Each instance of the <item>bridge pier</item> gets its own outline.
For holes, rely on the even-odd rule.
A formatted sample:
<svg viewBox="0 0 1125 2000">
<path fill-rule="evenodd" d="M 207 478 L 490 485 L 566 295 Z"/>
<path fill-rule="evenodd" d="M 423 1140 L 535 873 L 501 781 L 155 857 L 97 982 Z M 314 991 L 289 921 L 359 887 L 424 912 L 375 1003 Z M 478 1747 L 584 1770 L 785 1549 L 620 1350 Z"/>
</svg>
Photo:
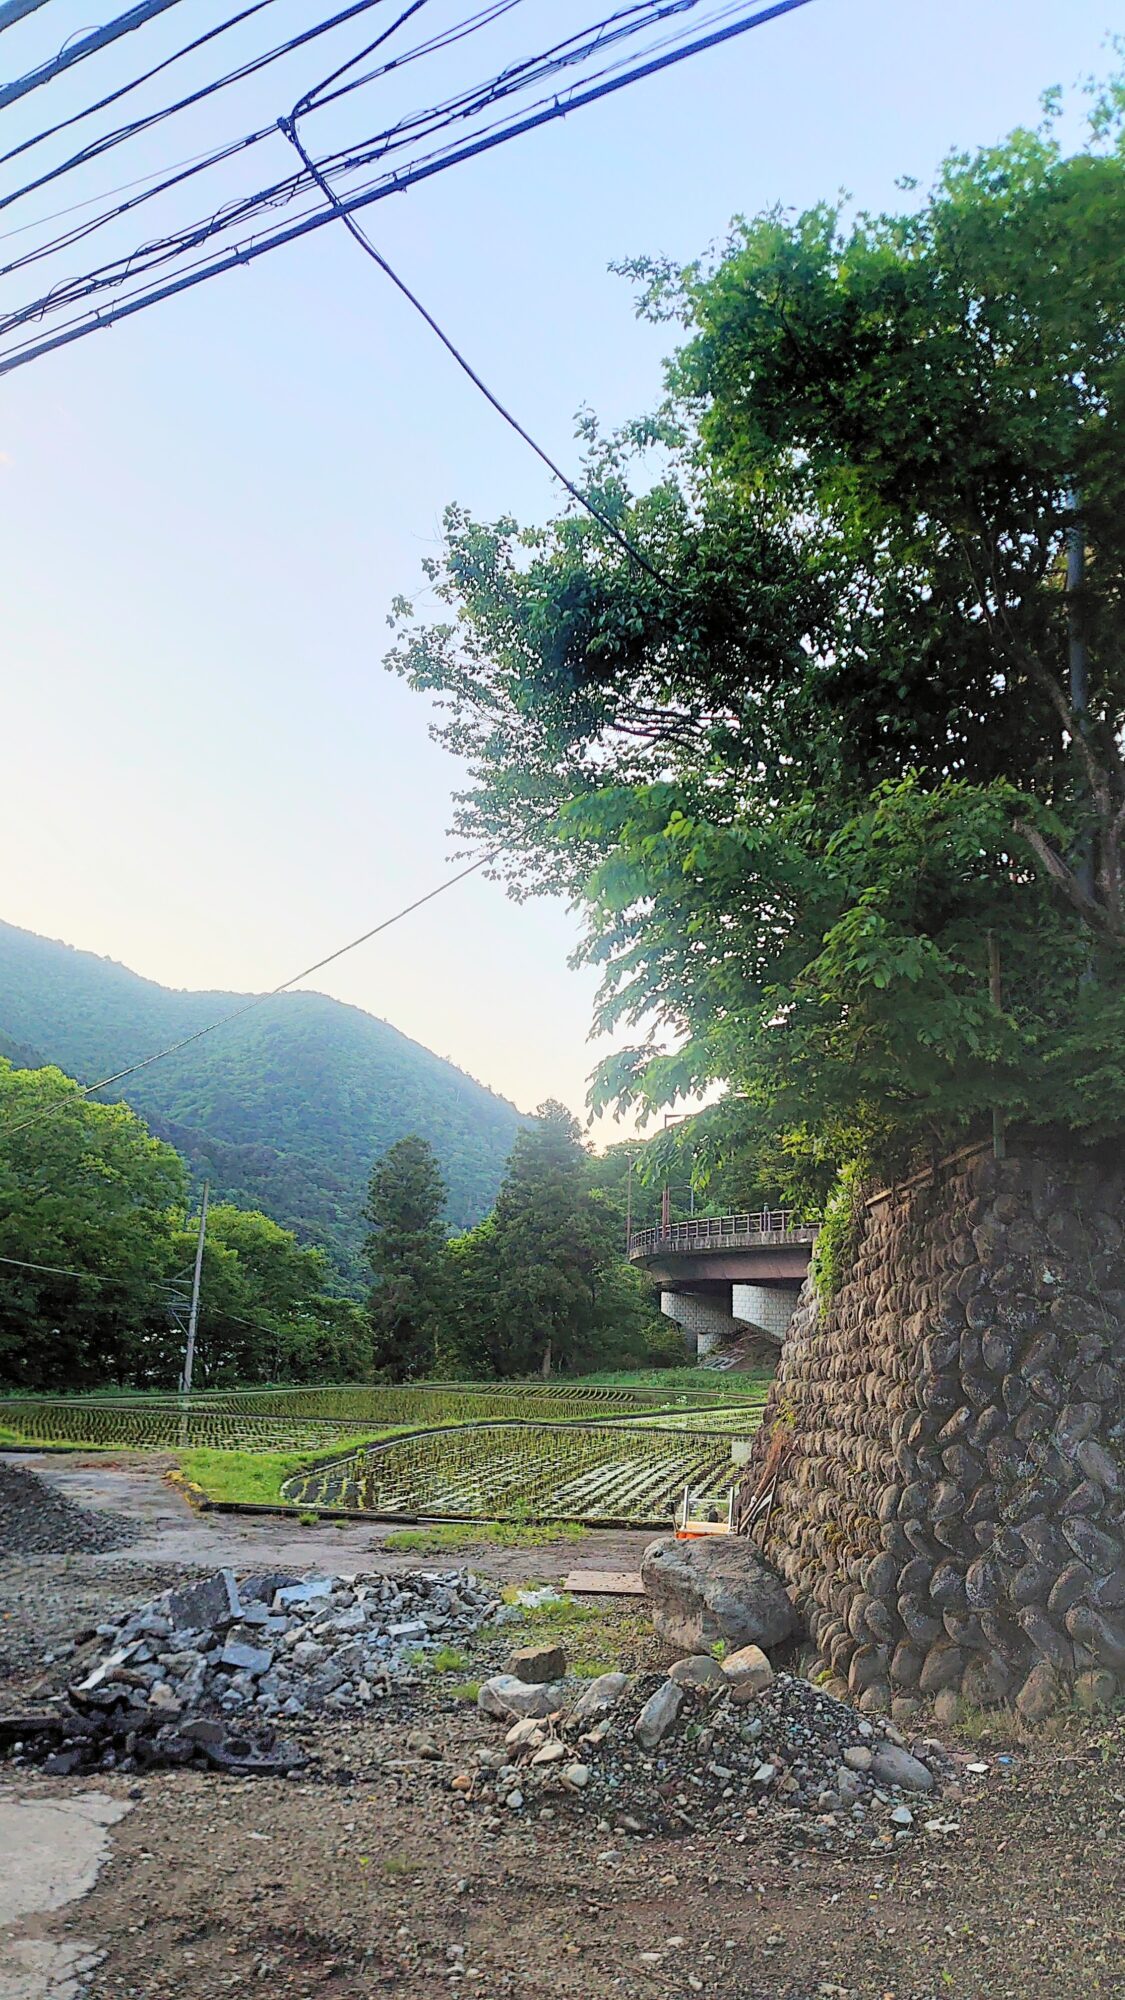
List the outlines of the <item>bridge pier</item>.
<svg viewBox="0 0 1125 2000">
<path fill-rule="evenodd" d="M 745 1323 L 766 1335 L 780 1345 L 799 1300 L 802 1285 L 796 1283 L 763 1285 L 735 1280 L 732 1284 L 732 1316 L 735 1321 Z"/>
<path fill-rule="evenodd" d="M 686 1353 L 693 1358 L 703 1358 L 721 1345 L 737 1337 L 742 1330 L 731 1315 L 712 1297 L 698 1293 L 662 1290 L 660 1296 L 660 1311 L 679 1325 L 684 1332 Z"/>
</svg>

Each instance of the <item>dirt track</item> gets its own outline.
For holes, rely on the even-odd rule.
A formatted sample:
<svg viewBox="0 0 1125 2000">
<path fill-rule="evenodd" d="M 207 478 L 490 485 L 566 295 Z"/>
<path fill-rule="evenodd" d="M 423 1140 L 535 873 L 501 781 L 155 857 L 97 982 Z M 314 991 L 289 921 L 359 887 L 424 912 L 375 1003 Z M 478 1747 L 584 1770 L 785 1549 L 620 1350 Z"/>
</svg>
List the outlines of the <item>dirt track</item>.
<svg viewBox="0 0 1125 2000">
<path fill-rule="evenodd" d="M 395 1700 L 370 1721 L 317 1726 L 312 1742 L 324 1761 L 316 1781 L 239 1781 L 187 1771 L 97 1778 L 97 1788 L 134 1806 L 111 1834 L 112 1860 L 83 1904 L 40 1920 L 48 1932 L 94 1940 L 105 1957 L 87 1989 L 92 2000 L 207 2000 L 245 1987 L 289 2000 L 349 2000 L 394 1989 L 402 2000 L 430 2000 L 455 1992 L 533 2000 L 603 2000 L 698 1992 L 743 2000 L 1051 2000 L 1073 1993 L 1109 2000 L 1125 1995 L 1125 1946 L 1114 1924 L 1122 1907 L 1125 1786 L 1120 1720 L 1069 1725 L 1025 1748 L 1002 1740 L 970 1750 L 989 1765 L 954 1806 L 960 1831 L 878 1856 L 861 1847 L 830 1855 L 804 1849 L 767 1820 L 749 1821 L 743 1842 L 629 1837 L 570 1810 L 551 1821 L 490 1815 L 449 1790 L 449 1779 L 496 1730 L 467 1705 L 430 1693 Z M 53 1639 L 125 1597 L 143 1596 L 180 1565 L 380 1567 L 373 1530 L 307 1530 L 193 1514 L 149 1472 L 50 1458 L 46 1475 L 77 1500 L 143 1521 L 145 1532 L 132 1546 L 105 1554 L 0 1559 L 11 1701 Z M 484 1551 L 477 1566 L 494 1574 L 547 1577 L 563 1566 L 634 1567 L 640 1537 L 597 1537 L 554 1551 Z M 18 1773 L 18 1792 L 36 1798 L 72 1796 L 91 1782 Z M 405 1739 L 421 1713 L 444 1756 L 429 1764 L 405 1754 Z M 625 1665 L 638 1647 L 635 1605 L 620 1614 Z"/>
</svg>

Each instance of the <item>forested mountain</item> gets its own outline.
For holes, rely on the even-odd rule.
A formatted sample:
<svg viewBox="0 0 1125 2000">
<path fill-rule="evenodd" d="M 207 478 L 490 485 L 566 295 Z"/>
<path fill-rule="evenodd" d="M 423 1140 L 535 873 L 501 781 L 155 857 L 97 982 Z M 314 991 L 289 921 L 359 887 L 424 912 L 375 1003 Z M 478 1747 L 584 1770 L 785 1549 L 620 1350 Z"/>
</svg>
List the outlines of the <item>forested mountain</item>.
<svg viewBox="0 0 1125 2000">
<path fill-rule="evenodd" d="M 275 997 L 242 1019 L 128 1080 L 119 1093 L 210 1182 L 216 1197 L 263 1211 L 327 1251 L 342 1274 L 363 1282 L 357 1256 L 364 1232 L 360 1211 L 373 1159 L 410 1131 L 434 1145 L 449 1190 L 447 1220 L 453 1228 L 469 1227 L 491 1209 L 520 1119 L 515 1107 L 380 1019 L 324 995 L 300 992 Z M 169 990 L 112 961 L 0 922 L 0 1051 L 19 1064 L 54 1063 L 83 1083 L 121 1069 L 237 1008 L 246 995 Z"/>
</svg>

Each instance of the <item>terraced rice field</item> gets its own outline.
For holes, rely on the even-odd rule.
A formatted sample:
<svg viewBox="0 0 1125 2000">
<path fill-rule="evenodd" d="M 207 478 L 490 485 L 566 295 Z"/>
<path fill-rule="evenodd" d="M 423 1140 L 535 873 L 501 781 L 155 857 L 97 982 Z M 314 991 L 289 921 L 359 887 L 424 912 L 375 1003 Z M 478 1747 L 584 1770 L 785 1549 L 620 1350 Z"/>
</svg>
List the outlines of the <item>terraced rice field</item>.
<svg viewBox="0 0 1125 2000">
<path fill-rule="evenodd" d="M 496 1425 L 404 1438 L 364 1450 L 289 1479 L 282 1488 L 283 1499 L 297 1505 L 356 1509 L 377 1514 L 492 1519 L 516 1518 L 663 1523 L 672 1518 L 686 1487 L 723 1508 L 733 1477 L 729 1434 L 688 1432 L 620 1423 L 596 1425 Z"/>
<path fill-rule="evenodd" d="M 212 1448 L 242 1451 L 281 1452 L 330 1446 L 366 1427 L 352 1422 L 324 1418 L 300 1419 L 227 1411 L 213 1405 L 202 1407 L 190 1402 L 139 1400 L 131 1403 L 105 1400 L 34 1402 L 26 1398 L 0 1404 L 0 1426 L 25 1444 L 68 1443 L 99 1448 L 141 1450 Z"/>
<path fill-rule="evenodd" d="M 109 1449 L 324 1454 L 323 1458 L 282 1485 L 282 1502 L 301 1507 L 345 1508 L 382 1514 L 576 1520 L 665 1521 L 673 1515 L 686 1485 L 723 1503 L 733 1476 L 731 1440 L 750 1436 L 761 1422 L 765 1385 L 748 1381 L 738 1391 L 634 1389 L 575 1383 L 436 1384 L 215 1392 L 184 1399 L 171 1396 L 20 1398 L 0 1399 L 0 1430 L 22 1443 Z M 388 1431 L 404 1428 L 412 1434 L 380 1443 Z"/>
</svg>

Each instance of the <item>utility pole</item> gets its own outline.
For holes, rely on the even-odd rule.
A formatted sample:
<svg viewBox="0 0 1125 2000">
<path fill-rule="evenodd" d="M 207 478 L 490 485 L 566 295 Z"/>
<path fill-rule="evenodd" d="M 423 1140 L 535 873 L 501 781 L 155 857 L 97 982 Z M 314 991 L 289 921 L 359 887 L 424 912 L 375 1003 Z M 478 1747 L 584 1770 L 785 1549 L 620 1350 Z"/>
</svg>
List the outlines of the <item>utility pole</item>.
<svg viewBox="0 0 1125 2000">
<path fill-rule="evenodd" d="M 191 1300 L 181 1390 L 186 1395 L 191 1392 L 200 1292 L 201 1274 L 209 1190 L 209 1182 L 205 1181 L 203 1185 L 200 1217 L 194 1267 Z"/>
<path fill-rule="evenodd" d="M 1070 705 L 1080 732 L 1085 737 L 1088 725 L 1089 686 L 1088 655 L 1084 630 L 1082 596 L 1085 580 L 1085 538 L 1079 511 L 1081 498 L 1075 489 L 1068 496 L 1070 516 L 1066 531 L 1066 592 L 1068 631 Z M 1074 871 L 1082 889 L 1089 898 L 1094 894 L 1094 864 L 1091 832 L 1088 828 L 1082 835 Z"/>
<path fill-rule="evenodd" d="M 626 1256 L 631 1248 L 632 1232 L 632 1177 L 635 1162 L 633 1156 L 629 1156 L 627 1171 L 627 1202 L 626 1225 Z"/>
<path fill-rule="evenodd" d="M 1000 1013 L 1003 1007 L 1001 961 L 999 943 L 993 931 L 989 929 L 987 936 L 989 971 L 990 1000 L 995 1012 Z M 992 1131 L 993 1157 L 998 1160 L 1006 1158 L 1006 1140 L 1003 1114 L 994 1106 L 992 1113 Z"/>
</svg>

